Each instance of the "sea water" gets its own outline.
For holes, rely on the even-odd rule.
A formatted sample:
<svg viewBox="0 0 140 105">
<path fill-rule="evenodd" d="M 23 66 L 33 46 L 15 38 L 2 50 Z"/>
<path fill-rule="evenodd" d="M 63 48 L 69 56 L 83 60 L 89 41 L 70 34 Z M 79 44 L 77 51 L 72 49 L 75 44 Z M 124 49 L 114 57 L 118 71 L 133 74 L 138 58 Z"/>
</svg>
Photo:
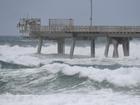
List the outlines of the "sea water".
<svg viewBox="0 0 140 105">
<path fill-rule="evenodd" d="M 46 41 L 43 46 L 41 55 L 36 54 L 37 46 L 37 40 L 27 39 L 21 37 L 8 36 L 0 37 L 0 105 L 139 105 L 140 103 L 140 45 L 139 47 L 140 41 L 138 40 L 130 40 L 130 57 L 123 57 L 122 46 L 119 46 L 119 58 L 112 58 L 112 53 L 113 49 L 111 45 L 109 57 L 105 59 L 104 54 L 105 45 L 100 39 L 96 44 L 96 58 L 90 58 L 90 43 L 86 41 L 78 42 L 74 54 L 74 58 L 72 59 L 69 58 L 70 46 L 70 41 L 66 41 L 65 51 L 65 55 L 57 55 L 57 45 L 55 41 Z"/>
</svg>

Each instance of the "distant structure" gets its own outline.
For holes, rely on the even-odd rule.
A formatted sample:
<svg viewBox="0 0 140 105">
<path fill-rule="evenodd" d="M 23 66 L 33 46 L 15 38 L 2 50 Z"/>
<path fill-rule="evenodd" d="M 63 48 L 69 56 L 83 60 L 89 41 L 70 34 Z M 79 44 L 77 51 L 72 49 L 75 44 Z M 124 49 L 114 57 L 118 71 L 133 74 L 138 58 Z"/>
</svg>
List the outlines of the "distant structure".
<svg viewBox="0 0 140 105">
<path fill-rule="evenodd" d="M 120 43 L 123 47 L 124 56 L 129 56 L 129 40 L 132 38 L 136 37 L 140 37 L 140 26 L 95 26 L 97 25 L 91 26 L 78 26 L 74 24 L 74 20 L 72 19 L 49 19 L 49 25 L 47 26 L 42 26 L 41 24 L 41 20 L 37 18 L 21 18 L 19 22 L 17 26 L 18 26 L 20 32 L 24 34 L 28 34 L 29 37 L 34 38 L 38 38 L 39 40 L 38 48 L 37 53 L 41 54 L 42 43 L 43 45 L 43 40 L 56 40 L 58 44 L 58 54 L 64 54 L 64 50 L 65 40 L 67 38 L 72 38 L 70 53 L 70 58 L 73 58 L 74 50 L 76 42 L 76 40 L 89 40 L 91 43 L 91 57 L 95 57 L 95 39 L 98 37 L 106 37 L 107 41 L 104 54 L 106 58 L 108 56 L 109 48 L 109 47 L 112 43 L 114 47 L 113 53 L 113 57 L 117 58 L 118 56 L 119 58 L 118 50 L 118 46 Z"/>
</svg>

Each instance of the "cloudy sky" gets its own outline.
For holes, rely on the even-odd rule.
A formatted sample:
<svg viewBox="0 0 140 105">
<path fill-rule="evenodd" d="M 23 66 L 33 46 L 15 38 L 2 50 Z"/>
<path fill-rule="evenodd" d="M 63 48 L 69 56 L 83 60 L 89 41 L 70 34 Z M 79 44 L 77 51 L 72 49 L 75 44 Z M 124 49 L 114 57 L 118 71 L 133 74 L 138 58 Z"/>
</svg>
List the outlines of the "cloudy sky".
<svg viewBox="0 0 140 105">
<path fill-rule="evenodd" d="M 20 18 L 30 16 L 30 17 L 34 17 L 41 18 L 42 22 L 43 25 L 48 24 L 48 19 L 51 18 L 72 18 L 75 20 L 75 24 L 80 25 L 89 25 L 90 21 L 89 22 L 90 14 L 90 0 L 0 0 L 0 35 L 19 35 L 16 25 L 18 22 Z M 98 25 L 140 25 L 140 0 L 93 0 L 93 24 Z"/>
</svg>

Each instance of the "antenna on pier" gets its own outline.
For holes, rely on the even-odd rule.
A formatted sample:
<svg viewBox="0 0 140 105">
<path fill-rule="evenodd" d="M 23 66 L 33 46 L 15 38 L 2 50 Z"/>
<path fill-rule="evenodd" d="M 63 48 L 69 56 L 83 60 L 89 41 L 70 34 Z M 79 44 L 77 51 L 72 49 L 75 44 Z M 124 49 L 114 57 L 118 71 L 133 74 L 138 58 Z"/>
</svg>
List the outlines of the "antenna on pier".
<svg viewBox="0 0 140 105">
<path fill-rule="evenodd" d="M 29 19 L 30 19 L 30 16 L 28 12 L 26 18 Z"/>
</svg>

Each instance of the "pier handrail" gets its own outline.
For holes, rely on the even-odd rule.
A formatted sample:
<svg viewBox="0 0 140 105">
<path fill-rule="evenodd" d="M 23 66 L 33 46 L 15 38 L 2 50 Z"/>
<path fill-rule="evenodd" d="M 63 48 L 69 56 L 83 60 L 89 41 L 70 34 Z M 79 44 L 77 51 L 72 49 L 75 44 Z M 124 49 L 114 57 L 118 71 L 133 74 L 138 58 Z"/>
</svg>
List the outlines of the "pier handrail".
<svg viewBox="0 0 140 105">
<path fill-rule="evenodd" d="M 33 31 L 48 32 L 140 32 L 140 26 L 91 26 L 93 27 L 89 26 L 36 26 L 32 27 L 30 31 L 34 32 Z"/>
</svg>

